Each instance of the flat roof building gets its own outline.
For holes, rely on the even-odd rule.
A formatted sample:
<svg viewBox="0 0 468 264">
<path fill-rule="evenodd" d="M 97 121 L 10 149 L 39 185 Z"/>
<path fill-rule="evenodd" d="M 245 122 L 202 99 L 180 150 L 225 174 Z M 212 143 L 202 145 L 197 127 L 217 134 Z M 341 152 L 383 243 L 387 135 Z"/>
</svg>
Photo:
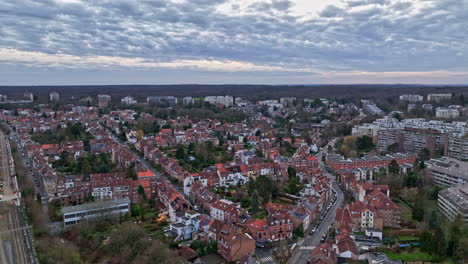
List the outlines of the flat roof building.
<svg viewBox="0 0 468 264">
<path fill-rule="evenodd" d="M 87 203 L 79 205 L 63 207 L 62 209 L 64 226 L 67 227 L 72 225 L 77 224 L 83 221 L 87 221 L 102 217 L 112 217 L 121 215 L 122 216 L 129 211 L 130 205 L 130 198 L 124 198 L 122 199 L 108 200 L 104 200 L 91 203 Z"/>
<path fill-rule="evenodd" d="M 426 169 L 434 184 L 445 187 L 454 187 L 462 185 L 468 183 L 468 162 L 465 162 L 451 158 L 445 157 L 437 159 L 433 159 L 426 162 L 428 168 Z"/>
<path fill-rule="evenodd" d="M 455 187 L 440 191 L 438 197 L 438 210 L 449 219 L 453 221 L 457 215 L 461 215 L 465 224 L 468 224 L 468 184 L 466 184 L 461 186 Z"/>
</svg>

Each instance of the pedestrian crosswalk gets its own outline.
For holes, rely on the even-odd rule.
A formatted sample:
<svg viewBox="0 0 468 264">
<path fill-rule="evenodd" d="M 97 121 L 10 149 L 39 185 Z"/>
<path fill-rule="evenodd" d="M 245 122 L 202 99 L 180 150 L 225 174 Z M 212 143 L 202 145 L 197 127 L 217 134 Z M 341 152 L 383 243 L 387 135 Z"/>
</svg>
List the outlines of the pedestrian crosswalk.
<svg viewBox="0 0 468 264">
<path fill-rule="evenodd" d="M 297 246 L 302 246 L 302 245 L 304 242 L 304 240 L 301 240 L 297 242 Z"/>
<path fill-rule="evenodd" d="M 260 259 L 262 263 L 267 264 L 271 263 L 275 263 L 272 256 L 268 256 L 264 257 Z"/>
<path fill-rule="evenodd" d="M 303 250 L 312 250 L 316 247 L 312 246 L 302 246 L 298 249 Z"/>
</svg>

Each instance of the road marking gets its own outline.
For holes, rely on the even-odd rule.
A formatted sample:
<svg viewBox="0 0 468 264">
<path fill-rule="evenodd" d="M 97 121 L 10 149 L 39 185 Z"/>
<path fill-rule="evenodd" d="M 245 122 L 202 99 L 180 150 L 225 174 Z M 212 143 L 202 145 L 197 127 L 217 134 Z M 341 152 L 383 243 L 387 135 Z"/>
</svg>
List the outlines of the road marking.
<svg viewBox="0 0 468 264">
<path fill-rule="evenodd" d="M 260 259 L 262 263 L 275 263 L 272 257 L 273 256 L 267 256 L 265 257 L 264 257 Z"/>
<path fill-rule="evenodd" d="M 312 250 L 316 247 L 312 246 L 302 246 L 298 249 L 303 250 Z"/>
</svg>

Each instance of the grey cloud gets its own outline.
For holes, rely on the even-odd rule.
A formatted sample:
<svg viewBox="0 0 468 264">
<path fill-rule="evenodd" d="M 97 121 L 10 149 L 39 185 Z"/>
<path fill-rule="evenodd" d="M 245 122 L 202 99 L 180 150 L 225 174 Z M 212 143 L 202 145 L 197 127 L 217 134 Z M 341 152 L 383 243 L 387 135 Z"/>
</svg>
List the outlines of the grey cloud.
<svg viewBox="0 0 468 264">
<path fill-rule="evenodd" d="M 59 4 L 51 0 L 37 1 L 17 0 L 13 2 L 0 2 L 0 33 L 3 38 L 0 42 L 0 47 L 14 48 L 20 50 L 53 53 L 59 52 L 81 56 L 101 55 L 106 56 L 137 57 L 167 61 L 182 59 L 207 59 L 244 61 L 264 65 L 284 65 L 295 68 L 319 67 L 325 70 L 345 68 L 360 70 L 424 70 L 468 68 L 468 22 L 466 18 L 464 1 L 448 0 L 435 1 L 432 5 L 410 16 L 408 11 L 416 7 L 406 2 L 384 0 L 348 1 L 348 7 L 361 7 L 360 12 L 329 5 L 315 18 L 303 20 L 290 14 L 293 1 L 260 1 L 250 6 L 251 14 L 233 16 L 217 13 L 216 8 L 223 0 L 195 0 L 184 3 L 173 3 L 169 1 L 149 1 L 126 0 L 86 1 L 82 4 Z"/>
</svg>

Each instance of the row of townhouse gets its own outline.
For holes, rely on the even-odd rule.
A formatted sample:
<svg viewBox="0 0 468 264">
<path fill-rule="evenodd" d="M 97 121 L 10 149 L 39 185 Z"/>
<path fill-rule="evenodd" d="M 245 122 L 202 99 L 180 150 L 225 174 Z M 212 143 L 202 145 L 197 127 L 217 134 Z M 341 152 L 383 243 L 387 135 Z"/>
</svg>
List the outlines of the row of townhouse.
<svg viewBox="0 0 468 264">
<path fill-rule="evenodd" d="M 394 203 L 390 198 L 389 189 L 387 185 L 375 185 L 371 183 L 352 181 L 344 183 L 345 188 L 354 194 L 356 202 L 347 205 L 343 208 L 338 209 L 337 214 L 335 219 L 338 226 L 345 229 L 359 230 L 367 228 L 374 228 L 382 230 L 384 227 L 397 228 L 401 228 L 401 221 L 400 217 L 401 213 L 399 206 Z"/>
</svg>

